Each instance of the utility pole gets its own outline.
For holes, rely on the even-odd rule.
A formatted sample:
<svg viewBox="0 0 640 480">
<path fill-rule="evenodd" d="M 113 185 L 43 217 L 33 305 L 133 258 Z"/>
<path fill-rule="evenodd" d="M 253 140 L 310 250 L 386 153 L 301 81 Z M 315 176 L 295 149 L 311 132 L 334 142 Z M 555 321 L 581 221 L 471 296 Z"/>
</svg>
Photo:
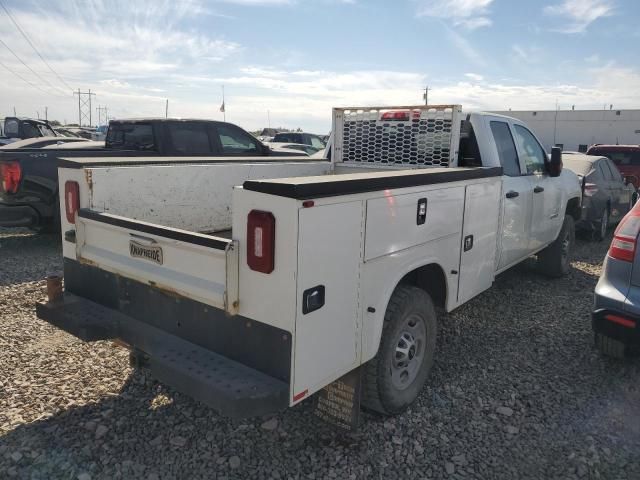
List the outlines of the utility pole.
<svg viewBox="0 0 640 480">
<path fill-rule="evenodd" d="M 423 98 L 425 101 L 425 105 L 428 105 L 428 93 L 430 89 L 429 86 L 426 86 L 425 89 L 423 96 Z"/>
<path fill-rule="evenodd" d="M 168 99 L 166 99 L 165 112 L 165 118 L 168 118 Z"/>
<path fill-rule="evenodd" d="M 98 106 L 96 108 L 98 115 L 98 125 L 100 125 L 108 123 L 108 108 L 105 106 Z M 102 117 L 102 112 L 104 112 L 104 122 L 103 124 Z"/>
<path fill-rule="evenodd" d="M 14 105 L 13 109 L 14 113 L 14 117 L 17 117 L 16 109 Z"/>
<path fill-rule="evenodd" d="M 226 109 L 224 91 L 224 85 L 222 85 L 222 104 L 220 108 L 220 110 L 223 114 L 223 121 L 227 122 L 226 121 Z"/>
<path fill-rule="evenodd" d="M 83 120 L 87 121 L 89 126 L 92 126 L 92 101 L 91 97 L 97 95 L 91 92 L 90 88 L 87 92 L 82 92 L 79 88 L 78 91 L 73 93 L 78 96 L 78 123 L 81 128 Z"/>
<path fill-rule="evenodd" d="M 559 107 L 557 98 L 556 101 L 555 111 L 554 124 L 554 138 L 553 142 L 554 146 L 558 143 L 556 141 L 557 139 L 557 120 Z"/>
<path fill-rule="evenodd" d="M 45 106 L 45 121 L 48 121 L 48 108 L 49 107 Z"/>
<path fill-rule="evenodd" d="M 270 119 L 270 112 L 271 111 L 267 110 L 268 122 L 268 128 L 271 128 Z"/>
</svg>

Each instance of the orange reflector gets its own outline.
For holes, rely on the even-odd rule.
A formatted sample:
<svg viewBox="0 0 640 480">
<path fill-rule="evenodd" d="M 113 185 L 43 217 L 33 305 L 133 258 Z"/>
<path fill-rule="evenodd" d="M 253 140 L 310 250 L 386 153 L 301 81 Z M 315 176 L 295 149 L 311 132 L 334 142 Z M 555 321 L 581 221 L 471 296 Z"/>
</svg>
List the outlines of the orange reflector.
<svg viewBox="0 0 640 480">
<path fill-rule="evenodd" d="M 308 393 L 308 389 L 305 389 L 305 390 L 295 395 L 294 394 L 293 400 L 294 402 L 299 400 L 306 396 Z"/>
<path fill-rule="evenodd" d="M 616 315 L 610 314 L 606 315 L 605 314 L 605 319 L 628 328 L 635 328 L 637 323 L 633 321 Z"/>
</svg>

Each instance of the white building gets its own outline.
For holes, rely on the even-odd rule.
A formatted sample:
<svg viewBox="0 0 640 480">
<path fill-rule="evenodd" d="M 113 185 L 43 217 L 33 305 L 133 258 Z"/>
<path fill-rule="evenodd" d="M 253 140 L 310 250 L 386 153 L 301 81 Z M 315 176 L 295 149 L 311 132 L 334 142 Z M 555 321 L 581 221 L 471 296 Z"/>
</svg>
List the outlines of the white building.
<svg viewBox="0 0 640 480">
<path fill-rule="evenodd" d="M 591 110 L 499 111 L 493 112 L 520 119 L 530 126 L 548 152 L 552 146 L 557 145 L 568 151 L 585 151 L 591 145 L 596 143 L 605 144 L 640 144 L 640 110 L 610 110 Z"/>
</svg>

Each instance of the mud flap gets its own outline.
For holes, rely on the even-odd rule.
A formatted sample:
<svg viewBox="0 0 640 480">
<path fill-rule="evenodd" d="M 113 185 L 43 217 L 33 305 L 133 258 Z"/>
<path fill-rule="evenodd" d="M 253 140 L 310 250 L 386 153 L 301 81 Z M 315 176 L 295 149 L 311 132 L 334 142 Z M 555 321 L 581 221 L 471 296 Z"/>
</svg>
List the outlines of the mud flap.
<svg viewBox="0 0 640 480">
<path fill-rule="evenodd" d="M 351 432 L 356 431 L 359 425 L 360 417 L 361 387 L 362 383 L 361 378 L 361 368 L 358 367 L 325 387 L 315 395 L 315 415 L 324 421 L 342 430 Z"/>
</svg>

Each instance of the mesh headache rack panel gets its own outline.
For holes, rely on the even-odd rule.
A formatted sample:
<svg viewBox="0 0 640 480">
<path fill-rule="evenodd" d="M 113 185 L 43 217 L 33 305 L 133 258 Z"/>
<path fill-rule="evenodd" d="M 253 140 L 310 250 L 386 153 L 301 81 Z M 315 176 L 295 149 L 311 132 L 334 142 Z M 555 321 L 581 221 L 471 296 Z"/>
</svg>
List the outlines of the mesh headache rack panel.
<svg viewBox="0 0 640 480">
<path fill-rule="evenodd" d="M 412 168 L 427 166 L 452 166 L 456 162 L 460 128 L 461 105 L 440 105 L 434 106 L 424 105 L 405 107 L 372 107 L 340 108 L 334 109 L 335 155 L 335 161 L 356 165 L 378 166 L 391 165 Z"/>
</svg>

